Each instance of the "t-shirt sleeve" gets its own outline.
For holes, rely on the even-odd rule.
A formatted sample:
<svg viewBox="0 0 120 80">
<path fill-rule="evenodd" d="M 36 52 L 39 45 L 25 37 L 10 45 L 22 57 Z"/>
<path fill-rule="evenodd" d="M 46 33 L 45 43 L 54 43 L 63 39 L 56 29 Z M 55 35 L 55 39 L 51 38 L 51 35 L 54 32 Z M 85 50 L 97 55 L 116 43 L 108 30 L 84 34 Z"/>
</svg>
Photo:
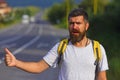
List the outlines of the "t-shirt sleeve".
<svg viewBox="0 0 120 80">
<path fill-rule="evenodd" d="M 58 42 L 52 49 L 48 51 L 48 52 L 43 58 L 49 66 L 53 67 L 54 69 L 57 65 L 58 57 L 57 49 L 59 44 Z"/>
<path fill-rule="evenodd" d="M 108 64 L 106 53 L 104 48 L 101 44 L 100 46 L 101 48 L 102 57 L 99 63 L 99 67 L 98 70 L 100 71 L 104 71 L 109 69 Z"/>
</svg>

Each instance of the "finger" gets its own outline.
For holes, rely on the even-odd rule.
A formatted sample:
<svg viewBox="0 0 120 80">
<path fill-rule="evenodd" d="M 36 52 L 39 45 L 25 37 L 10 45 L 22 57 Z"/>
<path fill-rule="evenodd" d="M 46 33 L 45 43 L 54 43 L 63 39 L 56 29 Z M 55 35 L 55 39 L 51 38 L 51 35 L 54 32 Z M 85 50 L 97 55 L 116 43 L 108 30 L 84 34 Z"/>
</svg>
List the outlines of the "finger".
<svg viewBox="0 0 120 80">
<path fill-rule="evenodd" d="M 6 65 L 9 66 L 11 65 L 11 61 L 6 61 Z"/>
<path fill-rule="evenodd" d="M 6 54 L 5 61 L 6 65 L 9 66 L 11 64 L 12 60 L 9 54 Z"/>
<path fill-rule="evenodd" d="M 6 47 L 5 50 L 6 54 L 12 55 L 12 54 Z"/>
<path fill-rule="evenodd" d="M 5 60 L 7 61 L 11 61 L 12 60 L 10 55 L 8 54 L 5 55 Z"/>
</svg>

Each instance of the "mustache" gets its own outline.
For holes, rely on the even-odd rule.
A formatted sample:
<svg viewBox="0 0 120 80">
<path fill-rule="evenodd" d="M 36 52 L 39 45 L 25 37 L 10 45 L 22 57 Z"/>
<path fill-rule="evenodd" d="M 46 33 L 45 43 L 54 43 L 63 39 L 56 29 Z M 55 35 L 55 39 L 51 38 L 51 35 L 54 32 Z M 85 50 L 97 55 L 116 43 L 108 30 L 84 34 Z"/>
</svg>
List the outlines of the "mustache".
<svg viewBox="0 0 120 80">
<path fill-rule="evenodd" d="M 79 33 L 79 31 L 74 29 L 70 32 Z"/>
</svg>

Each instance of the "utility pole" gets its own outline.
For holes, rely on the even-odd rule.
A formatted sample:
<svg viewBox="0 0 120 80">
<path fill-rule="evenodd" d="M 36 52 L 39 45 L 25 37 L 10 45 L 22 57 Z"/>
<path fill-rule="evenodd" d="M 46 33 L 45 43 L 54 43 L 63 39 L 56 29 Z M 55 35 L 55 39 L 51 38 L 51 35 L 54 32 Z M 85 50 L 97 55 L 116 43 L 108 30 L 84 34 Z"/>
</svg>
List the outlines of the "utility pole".
<svg viewBox="0 0 120 80">
<path fill-rule="evenodd" d="M 70 1 L 69 0 L 65 0 L 66 4 L 66 22 L 67 26 L 65 27 L 68 27 L 68 15 L 70 11 Z"/>
<path fill-rule="evenodd" d="M 96 15 L 98 11 L 98 0 L 93 0 L 93 5 L 94 15 Z"/>
</svg>

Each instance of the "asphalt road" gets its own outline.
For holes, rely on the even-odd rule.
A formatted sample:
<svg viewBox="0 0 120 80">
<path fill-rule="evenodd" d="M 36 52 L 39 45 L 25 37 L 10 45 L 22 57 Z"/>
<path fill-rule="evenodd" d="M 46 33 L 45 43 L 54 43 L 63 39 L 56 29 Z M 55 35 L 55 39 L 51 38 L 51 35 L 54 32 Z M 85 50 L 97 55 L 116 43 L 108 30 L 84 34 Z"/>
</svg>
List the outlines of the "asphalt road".
<svg viewBox="0 0 120 80">
<path fill-rule="evenodd" d="M 41 19 L 42 13 L 38 13 L 36 16 L 36 18 L 37 22 L 28 24 L 24 24 L 20 23 L 12 26 L 8 28 L 0 30 L 0 80 L 57 80 L 58 70 L 57 68 L 53 69 L 54 68 L 49 68 L 49 69 L 39 74 L 34 74 L 23 71 L 14 67 L 7 67 L 4 62 L 4 49 L 5 47 L 9 48 L 9 49 L 16 57 L 18 59 L 25 61 L 39 61 L 52 47 L 54 45 L 62 38 L 67 36 L 68 34 L 68 32 L 66 30 L 60 29 L 55 28 L 50 24 L 48 22 Z"/>
</svg>

